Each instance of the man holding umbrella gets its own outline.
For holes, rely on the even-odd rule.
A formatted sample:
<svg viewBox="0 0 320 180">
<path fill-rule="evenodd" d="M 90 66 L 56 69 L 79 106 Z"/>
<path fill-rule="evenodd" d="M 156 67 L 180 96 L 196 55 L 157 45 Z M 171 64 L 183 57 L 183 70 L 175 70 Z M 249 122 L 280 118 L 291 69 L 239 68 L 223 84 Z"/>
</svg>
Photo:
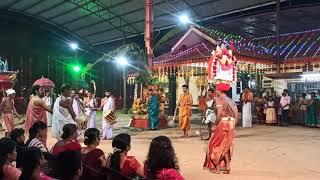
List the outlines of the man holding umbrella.
<svg viewBox="0 0 320 180">
<path fill-rule="evenodd" d="M 39 121 L 43 121 L 46 125 L 47 123 L 47 116 L 46 111 L 52 113 L 52 109 L 46 105 L 47 104 L 43 101 L 44 93 L 44 89 L 39 86 L 41 85 L 34 85 L 32 88 L 32 93 L 33 97 L 32 98 L 29 102 L 27 109 L 26 116 L 25 130 L 28 132 L 30 127 L 36 122 Z"/>
</svg>

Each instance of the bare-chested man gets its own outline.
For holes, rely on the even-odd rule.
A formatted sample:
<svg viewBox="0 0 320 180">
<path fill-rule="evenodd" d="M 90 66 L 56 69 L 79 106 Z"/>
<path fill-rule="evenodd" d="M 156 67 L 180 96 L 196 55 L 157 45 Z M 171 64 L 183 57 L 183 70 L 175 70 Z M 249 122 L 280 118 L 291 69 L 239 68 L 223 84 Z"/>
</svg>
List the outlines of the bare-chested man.
<svg viewBox="0 0 320 180">
<path fill-rule="evenodd" d="M 64 83 L 61 87 L 61 96 L 59 96 L 56 100 L 54 104 L 52 120 L 52 136 L 58 139 L 61 139 L 62 130 L 65 124 L 76 124 L 75 117 L 76 119 L 76 115 L 74 111 L 72 106 L 71 91 L 72 91 L 70 85 Z"/>
<path fill-rule="evenodd" d="M 13 129 L 14 129 L 14 119 L 13 115 L 16 115 L 20 120 L 21 118 L 21 116 L 17 113 L 15 108 L 14 106 L 15 90 L 11 89 L 9 89 L 6 91 L 7 97 L 4 97 L 2 101 L 0 106 L 0 110 L 2 113 L 3 124 L 5 129 L 6 137 L 8 137 Z"/>
<path fill-rule="evenodd" d="M 36 122 L 38 121 L 42 121 L 43 122 L 47 125 L 47 118 L 46 111 L 52 113 L 52 109 L 46 105 L 46 104 L 43 100 L 43 98 L 45 94 L 44 89 L 43 89 L 38 85 L 36 85 L 32 87 L 32 92 L 33 96 L 30 100 L 27 108 L 26 117 L 25 129 L 28 133 L 30 127 Z"/>
</svg>

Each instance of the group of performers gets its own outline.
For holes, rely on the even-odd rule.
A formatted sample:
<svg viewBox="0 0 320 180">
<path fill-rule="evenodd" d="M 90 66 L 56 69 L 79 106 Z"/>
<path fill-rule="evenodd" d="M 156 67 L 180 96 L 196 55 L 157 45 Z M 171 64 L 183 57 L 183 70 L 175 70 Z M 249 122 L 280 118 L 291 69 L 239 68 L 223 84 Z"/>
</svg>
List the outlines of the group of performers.
<svg viewBox="0 0 320 180">
<path fill-rule="evenodd" d="M 98 108 L 98 104 L 94 94 L 90 92 L 86 92 L 86 97 L 82 98 L 67 84 L 63 84 L 61 87 L 61 93 L 54 103 L 51 97 L 50 91 L 38 85 L 33 85 L 31 92 L 30 100 L 27 107 L 25 121 L 25 130 L 28 132 L 31 126 L 37 121 L 41 121 L 52 127 L 52 136 L 58 139 L 60 139 L 62 133 L 62 129 L 65 124 L 74 124 L 79 126 L 79 122 L 85 122 L 86 127 L 82 127 L 82 129 L 93 128 L 97 128 L 97 116 L 96 111 L 103 111 L 102 121 L 103 139 L 112 139 L 113 135 L 112 131 L 113 127 L 111 123 L 109 125 L 105 118 L 106 116 L 115 110 L 115 103 L 112 95 L 110 91 L 105 92 L 105 97 L 101 100 L 101 104 Z M 17 112 L 14 105 L 15 90 L 9 88 L 6 92 L 6 97 L 3 98 L 0 107 L 3 121 L 2 126 L 5 130 L 7 137 L 10 133 L 14 128 L 14 116 L 20 119 L 22 124 L 23 122 L 21 117 Z"/>
<path fill-rule="evenodd" d="M 208 149 L 206 155 L 205 161 L 203 167 L 213 173 L 220 173 L 221 170 L 224 173 L 229 174 L 231 169 L 230 164 L 231 159 L 233 150 L 233 143 L 238 116 L 238 110 L 236 105 L 234 101 L 224 93 L 230 89 L 223 86 L 217 86 L 217 90 L 209 89 L 208 93 L 202 92 L 199 97 L 205 96 L 204 103 L 205 101 L 205 107 L 203 108 L 204 114 L 204 118 L 203 123 L 208 124 L 209 136 L 210 137 L 205 140 L 209 140 Z M 192 99 L 192 95 L 189 93 L 187 85 L 182 85 L 183 93 L 180 95 L 177 106 L 179 107 L 179 126 L 182 131 L 184 139 L 189 136 L 190 126 L 190 121 L 192 113 L 191 106 L 193 102 Z"/>
</svg>

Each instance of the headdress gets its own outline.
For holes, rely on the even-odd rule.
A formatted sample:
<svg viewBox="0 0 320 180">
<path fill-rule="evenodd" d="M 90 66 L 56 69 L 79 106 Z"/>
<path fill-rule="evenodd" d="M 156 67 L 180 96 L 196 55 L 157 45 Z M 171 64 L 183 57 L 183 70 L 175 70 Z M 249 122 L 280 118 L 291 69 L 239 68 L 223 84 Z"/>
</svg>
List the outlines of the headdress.
<svg viewBox="0 0 320 180">
<path fill-rule="evenodd" d="M 216 89 L 222 91 L 227 91 L 230 89 L 230 85 L 231 83 L 236 81 L 236 59 L 234 55 L 233 54 L 231 49 L 229 50 L 224 46 L 217 46 L 215 50 L 212 51 L 212 55 L 208 63 L 208 81 L 211 82 L 215 82 L 216 84 Z"/>
<path fill-rule="evenodd" d="M 16 91 L 13 89 L 8 89 L 7 91 L 6 89 L 6 94 L 9 95 L 16 94 Z"/>
</svg>

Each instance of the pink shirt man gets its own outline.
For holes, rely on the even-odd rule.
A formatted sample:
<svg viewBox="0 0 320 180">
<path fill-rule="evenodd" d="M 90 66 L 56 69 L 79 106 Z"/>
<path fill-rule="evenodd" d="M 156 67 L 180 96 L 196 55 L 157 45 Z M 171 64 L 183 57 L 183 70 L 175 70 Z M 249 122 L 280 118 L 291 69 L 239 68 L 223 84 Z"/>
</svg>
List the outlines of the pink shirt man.
<svg viewBox="0 0 320 180">
<path fill-rule="evenodd" d="M 289 110 L 289 107 L 291 100 L 290 96 L 286 95 L 287 96 L 282 96 L 280 102 L 281 106 L 285 108 L 282 109 L 286 110 Z M 287 107 L 284 107 L 285 106 Z"/>
</svg>

